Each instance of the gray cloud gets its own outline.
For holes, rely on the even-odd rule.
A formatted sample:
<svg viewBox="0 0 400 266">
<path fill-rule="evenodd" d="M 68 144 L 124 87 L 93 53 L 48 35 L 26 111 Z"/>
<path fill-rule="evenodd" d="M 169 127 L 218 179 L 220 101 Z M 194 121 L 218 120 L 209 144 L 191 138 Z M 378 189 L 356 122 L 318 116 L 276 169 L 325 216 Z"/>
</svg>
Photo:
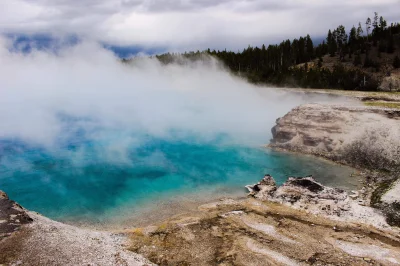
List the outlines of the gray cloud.
<svg viewBox="0 0 400 266">
<path fill-rule="evenodd" d="M 247 11 L 274 10 L 280 10 L 291 9 L 299 6 L 298 4 L 289 0 L 273 1 L 249 0 L 245 1 L 231 0 L 221 0 L 217 1 L 213 0 L 190 0 L 186 1 L 182 0 L 162 0 L 164 1 L 148 0 L 143 1 L 137 0 L 126 0 L 121 3 L 125 7 L 137 7 L 144 11 L 151 12 L 180 11 L 188 11 L 206 9 L 224 6 L 227 7 L 232 7 L 240 12 Z"/>
<path fill-rule="evenodd" d="M 348 1 L 308 0 L 171 0 L 75 0 L 1 0 L 0 5 L 0 31 L 4 33 L 50 33 L 58 35 L 75 34 L 83 38 L 115 45 L 136 45 L 150 47 L 166 47 L 172 50 L 216 48 L 241 49 L 249 44 L 256 45 L 263 43 L 273 43 L 284 39 L 297 37 L 309 33 L 313 36 L 324 36 L 328 28 L 333 28 L 343 24 L 348 27 L 363 21 L 375 11 L 383 15 L 390 22 L 398 19 L 400 0 L 360 0 Z"/>
</svg>

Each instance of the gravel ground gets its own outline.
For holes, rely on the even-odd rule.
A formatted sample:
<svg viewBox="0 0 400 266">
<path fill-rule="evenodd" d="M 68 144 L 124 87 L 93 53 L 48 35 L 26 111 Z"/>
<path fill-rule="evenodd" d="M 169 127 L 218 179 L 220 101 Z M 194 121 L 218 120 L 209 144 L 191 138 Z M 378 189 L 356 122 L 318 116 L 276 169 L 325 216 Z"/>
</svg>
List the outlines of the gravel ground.
<svg viewBox="0 0 400 266">
<path fill-rule="evenodd" d="M 126 239 L 123 235 L 119 235 L 108 232 L 95 231 L 64 224 L 51 220 L 33 212 L 28 212 L 29 216 L 33 219 L 32 223 L 26 226 L 26 230 L 31 232 L 24 240 L 21 249 L 22 251 L 10 265 L 135 265 L 153 265 L 141 256 L 135 253 L 128 251 L 125 247 Z"/>
</svg>

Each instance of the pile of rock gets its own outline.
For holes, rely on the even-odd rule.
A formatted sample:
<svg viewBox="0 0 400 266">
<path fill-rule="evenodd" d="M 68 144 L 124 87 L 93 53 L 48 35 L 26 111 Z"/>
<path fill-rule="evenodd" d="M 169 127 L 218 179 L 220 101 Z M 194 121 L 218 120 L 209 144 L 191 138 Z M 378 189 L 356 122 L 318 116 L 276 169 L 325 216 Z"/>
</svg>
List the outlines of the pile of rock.
<svg viewBox="0 0 400 266">
<path fill-rule="evenodd" d="M 281 186 L 277 187 L 275 180 L 271 175 L 265 175 L 263 179 L 258 183 L 254 185 L 246 186 L 250 192 L 249 195 L 261 200 L 266 200 L 286 204 L 296 205 L 300 208 L 308 209 L 312 206 L 315 207 L 315 206 L 319 207 L 321 211 L 325 211 L 329 214 L 334 214 L 340 215 L 341 210 L 349 210 L 348 202 L 349 200 L 348 194 L 344 190 L 327 187 L 317 182 L 312 176 L 296 178 L 297 177 L 289 177 L 287 181 Z"/>
<path fill-rule="evenodd" d="M 360 192 L 353 191 L 351 198 L 345 190 L 328 187 L 316 181 L 312 176 L 304 177 L 290 177 L 283 185 L 278 187 L 274 179 L 271 175 L 265 175 L 263 179 L 258 183 L 254 185 L 249 185 L 245 187 L 250 191 L 249 196 L 264 201 L 269 201 L 287 205 L 298 209 L 302 209 L 315 214 L 334 217 L 341 220 L 363 222 L 370 223 L 381 228 L 387 226 L 384 216 L 377 210 L 359 203 L 359 199 L 355 196 Z"/>
</svg>

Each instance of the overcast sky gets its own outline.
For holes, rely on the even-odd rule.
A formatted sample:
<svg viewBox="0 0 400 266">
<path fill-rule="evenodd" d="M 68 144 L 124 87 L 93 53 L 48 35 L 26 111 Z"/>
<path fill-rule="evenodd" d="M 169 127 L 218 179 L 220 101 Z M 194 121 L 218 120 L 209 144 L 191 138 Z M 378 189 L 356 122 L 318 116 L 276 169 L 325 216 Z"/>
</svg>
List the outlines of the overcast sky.
<svg viewBox="0 0 400 266">
<path fill-rule="evenodd" d="M 111 45 L 126 46 L 136 46 L 148 48 L 159 47 L 174 51 L 212 48 L 237 50 L 252 45 L 268 44 L 310 33 L 315 39 L 326 35 L 327 29 L 343 24 L 348 27 L 359 22 L 364 22 L 369 15 L 372 19 L 374 10 L 385 17 L 388 22 L 400 21 L 400 0 L 260 0 L 0 0 L 0 31 L 5 34 L 51 34 L 59 37 L 76 36 L 81 39 L 97 41 Z"/>
</svg>

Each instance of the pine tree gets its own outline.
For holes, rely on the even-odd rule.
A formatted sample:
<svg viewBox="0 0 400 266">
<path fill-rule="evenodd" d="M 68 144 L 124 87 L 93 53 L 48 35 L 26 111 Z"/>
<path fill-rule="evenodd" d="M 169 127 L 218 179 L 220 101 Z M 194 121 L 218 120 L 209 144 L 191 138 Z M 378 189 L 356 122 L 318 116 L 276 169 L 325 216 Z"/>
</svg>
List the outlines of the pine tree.
<svg viewBox="0 0 400 266">
<path fill-rule="evenodd" d="M 360 39 L 363 33 L 363 29 L 362 28 L 361 23 L 360 21 L 357 29 L 357 39 Z"/>
<path fill-rule="evenodd" d="M 365 24 L 366 24 L 367 41 L 368 41 L 369 33 L 369 32 L 371 28 L 371 19 L 368 17 Z"/>
<path fill-rule="evenodd" d="M 370 67 L 371 65 L 371 59 L 370 61 L 369 56 L 368 52 L 367 52 L 365 57 L 363 67 L 366 68 Z"/>
<path fill-rule="evenodd" d="M 328 32 L 327 41 L 328 48 L 328 52 L 332 58 L 333 57 L 334 57 L 336 53 L 337 49 L 336 38 L 333 33 L 332 33 L 330 29 Z"/>
<path fill-rule="evenodd" d="M 349 53 L 349 57 L 350 59 L 352 55 L 356 49 L 357 39 L 357 31 L 355 27 L 353 26 L 350 32 L 349 39 L 350 52 Z"/>
<path fill-rule="evenodd" d="M 347 42 L 347 39 L 348 37 L 346 33 L 345 28 L 343 25 L 340 25 L 336 30 L 336 37 L 338 45 L 339 48 L 343 48 L 343 46 L 345 46 Z"/>
<path fill-rule="evenodd" d="M 376 12 L 374 12 L 374 17 L 372 25 L 373 26 L 372 35 L 373 42 L 373 46 L 376 47 L 378 43 L 377 40 L 377 39 L 379 36 L 379 31 L 380 29 L 378 19 L 378 13 Z"/>
<path fill-rule="evenodd" d="M 396 56 L 394 59 L 393 63 L 393 67 L 396 68 L 400 68 L 400 60 L 399 56 Z"/>
<path fill-rule="evenodd" d="M 317 66 L 318 68 L 322 68 L 323 64 L 323 60 L 321 57 L 318 59 Z"/>
<path fill-rule="evenodd" d="M 358 66 L 362 64 L 362 62 L 360 54 L 357 53 L 357 54 L 354 59 L 354 63 L 353 61 L 354 66 Z"/>
<path fill-rule="evenodd" d="M 395 48 L 394 47 L 394 38 L 392 34 L 390 34 L 387 47 L 387 53 L 394 53 Z"/>
<path fill-rule="evenodd" d="M 307 35 L 306 40 L 306 46 L 307 56 L 307 60 L 310 60 L 314 58 L 314 46 L 311 38 L 310 35 Z"/>
<path fill-rule="evenodd" d="M 336 39 L 337 45 L 339 52 L 340 57 L 340 61 L 343 61 L 346 51 L 347 37 L 348 39 L 345 29 L 346 28 L 342 25 L 340 25 L 334 32 L 334 34 L 333 34 Z"/>
<path fill-rule="evenodd" d="M 307 61 L 305 54 L 306 54 L 306 44 L 304 36 L 299 38 L 298 47 L 299 63 L 303 63 Z"/>
<path fill-rule="evenodd" d="M 374 32 L 375 31 L 376 31 L 379 26 L 378 19 L 378 13 L 376 12 L 374 12 L 374 19 L 372 24 Z"/>
<path fill-rule="evenodd" d="M 386 19 L 385 21 L 384 19 L 381 15 L 379 23 L 380 31 L 382 32 L 386 29 L 387 25 Z"/>
</svg>

